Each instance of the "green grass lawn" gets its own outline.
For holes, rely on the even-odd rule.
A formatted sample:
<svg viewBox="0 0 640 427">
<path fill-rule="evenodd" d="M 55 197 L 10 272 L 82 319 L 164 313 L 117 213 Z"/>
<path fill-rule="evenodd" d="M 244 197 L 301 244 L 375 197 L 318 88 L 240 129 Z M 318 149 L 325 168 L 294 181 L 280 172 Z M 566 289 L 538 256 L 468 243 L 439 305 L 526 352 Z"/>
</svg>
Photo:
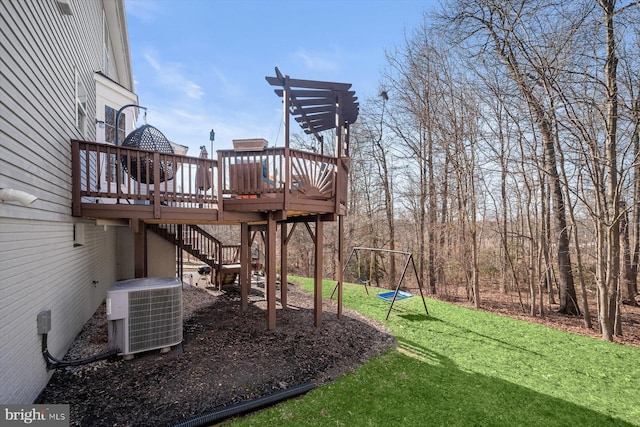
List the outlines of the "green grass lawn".
<svg viewBox="0 0 640 427">
<path fill-rule="evenodd" d="M 269 426 L 574 426 L 640 425 L 640 349 L 606 342 L 561 331 L 542 326 L 434 300 L 427 300 L 430 316 L 426 317 L 421 299 L 415 297 L 395 303 L 387 324 L 398 341 L 398 348 L 372 360 L 360 369 L 302 397 L 235 421 L 232 425 Z M 346 284 L 344 294 L 344 305 L 383 322 L 390 305 L 375 296 L 376 289 L 368 297 L 362 286 Z M 327 299 L 335 282 L 323 283 L 323 293 Z M 298 279 L 307 290 L 312 288 L 311 279 Z"/>
</svg>

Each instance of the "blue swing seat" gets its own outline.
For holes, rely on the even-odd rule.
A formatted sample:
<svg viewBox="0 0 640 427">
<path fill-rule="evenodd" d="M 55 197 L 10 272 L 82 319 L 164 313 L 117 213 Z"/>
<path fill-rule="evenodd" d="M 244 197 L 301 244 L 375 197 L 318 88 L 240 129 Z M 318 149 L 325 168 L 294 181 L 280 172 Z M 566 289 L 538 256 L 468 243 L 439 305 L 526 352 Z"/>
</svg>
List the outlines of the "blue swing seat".
<svg viewBox="0 0 640 427">
<path fill-rule="evenodd" d="M 389 291 L 391 292 L 386 292 L 378 294 L 378 297 L 386 301 L 391 303 L 394 299 L 395 291 Z M 413 294 L 403 291 L 398 290 L 396 298 L 395 296 L 396 301 L 413 297 Z"/>
</svg>

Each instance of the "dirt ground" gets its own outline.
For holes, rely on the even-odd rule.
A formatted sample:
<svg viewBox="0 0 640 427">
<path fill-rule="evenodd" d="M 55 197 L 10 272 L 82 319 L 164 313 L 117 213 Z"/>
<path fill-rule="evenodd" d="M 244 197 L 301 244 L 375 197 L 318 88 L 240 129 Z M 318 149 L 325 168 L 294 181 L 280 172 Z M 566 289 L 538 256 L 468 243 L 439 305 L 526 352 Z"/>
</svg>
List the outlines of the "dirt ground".
<svg viewBox="0 0 640 427">
<path fill-rule="evenodd" d="M 182 345 L 165 355 L 155 351 L 136 356 L 133 360 L 125 361 L 120 357 L 77 367 L 58 369 L 39 398 L 40 403 L 69 403 L 71 408 L 71 426 L 162 426 L 175 424 L 229 405 L 254 399 L 276 391 L 311 382 L 321 385 L 359 367 L 370 358 L 394 346 L 395 342 L 384 325 L 344 308 L 342 321 L 337 320 L 335 301 L 324 301 L 322 327 L 313 327 L 313 303 L 310 294 L 288 285 L 288 310 L 277 310 L 277 329 L 273 332 L 266 330 L 266 305 L 262 287 L 253 286 L 248 312 L 241 312 L 238 288 L 230 287 L 225 292 L 207 291 L 202 287 L 186 286 L 183 293 L 184 317 L 184 339 Z M 106 316 L 103 305 L 82 329 L 64 360 L 80 359 L 106 350 L 108 345 Z"/>
</svg>

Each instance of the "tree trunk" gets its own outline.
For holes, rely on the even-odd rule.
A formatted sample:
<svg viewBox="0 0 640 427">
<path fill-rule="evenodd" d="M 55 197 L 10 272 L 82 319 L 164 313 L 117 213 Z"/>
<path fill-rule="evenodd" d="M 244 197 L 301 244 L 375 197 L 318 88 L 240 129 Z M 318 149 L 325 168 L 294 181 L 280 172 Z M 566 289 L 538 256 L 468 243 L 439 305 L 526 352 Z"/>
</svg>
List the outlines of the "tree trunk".
<svg viewBox="0 0 640 427">
<path fill-rule="evenodd" d="M 568 201 L 568 210 L 575 250 L 576 255 L 578 280 L 581 288 L 581 297 L 583 317 L 585 329 L 589 330 L 592 326 L 590 313 L 588 303 L 586 288 L 586 283 L 584 277 L 582 258 L 582 254 L 580 246 L 578 225 L 575 216 L 573 207 L 571 203 L 569 184 L 565 167 L 564 168 L 565 162 L 564 153 L 559 145 L 557 149 L 560 160 L 560 169 L 564 186 L 566 200 Z M 549 88 L 547 88 L 548 92 L 549 93 Z"/>
<path fill-rule="evenodd" d="M 626 294 L 623 300 L 630 304 L 635 305 L 634 297 L 635 297 L 633 278 L 633 269 L 631 259 L 631 251 L 629 227 L 629 217 L 624 200 L 621 200 L 621 212 L 620 223 L 622 251 L 623 255 L 622 256 L 623 272 L 622 276 L 625 284 L 624 288 Z"/>
<path fill-rule="evenodd" d="M 599 221 L 599 226 L 606 227 L 606 274 L 603 281 L 599 282 L 602 304 L 600 308 L 603 312 L 600 317 L 603 339 L 611 341 L 613 339 L 615 314 L 617 306 L 617 293 L 620 268 L 620 246 L 619 205 L 617 157 L 617 119 L 618 114 L 617 59 L 615 50 L 614 13 L 615 0 L 598 0 L 604 12 L 604 16 L 606 32 L 606 56 L 605 71 L 607 91 L 607 108 L 605 150 L 608 177 L 606 193 L 608 220 L 606 225 Z"/>
<path fill-rule="evenodd" d="M 390 160 L 387 148 L 383 143 L 385 108 L 388 97 L 387 91 L 382 90 L 380 94 L 382 98 L 382 103 L 379 128 L 379 134 L 374 143 L 376 148 L 375 152 L 373 157 L 378 165 L 380 180 L 382 184 L 384 195 L 384 206 L 389 236 L 389 250 L 395 250 L 395 225 L 393 199 L 393 178 L 389 166 Z M 389 273 L 391 286 L 396 283 L 396 261 L 394 256 L 390 254 L 390 268 Z"/>
<path fill-rule="evenodd" d="M 629 274 L 627 278 L 628 288 L 628 293 L 633 304 L 635 304 L 635 297 L 638 293 L 637 277 L 638 273 L 638 266 L 640 255 L 640 160 L 640 92 L 633 102 L 632 109 L 634 123 L 634 127 L 632 137 L 632 141 L 634 149 L 634 155 L 635 163 L 634 167 L 633 194 L 633 232 L 634 242 L 632 259 Z"/>
<path fill-rule="evenodd" d="M 472 262 L 474 298 L 475 308 L 480 308 L 481 303 L 479 281 L 478 251 L 479 251 L 477 235 L 477 196 L 475 190 L 475 144 L 471 142 L 470 151 L 470 158 L 467 162 L 467 175 L 469 182 L 467 195 L 470 201 L 470 207 L 469 211 L 471 226 Z M 470 137 L 471 141 L 475 139 L 474 137 Z"/>
<path fill-rule="evenodd" d="M 431 133 L 426 137 L 427 147 L 426 159 L 428 186 L 428 228 L 427 232 L 428 238 L 428 281 L 431 294 L 437 294 L 436 279 L 435 253 L 436 247 L 435 231 L 437 218 L 437 205 L 433 152 L 433 139 Z"/>
<path fill-rule="evenodd" d="M 446 252 L 446 225 L 449 219 L 448 216 L 448 205 L 449 197 L 448 193 L 449 187 L 449 179 L 447 173 L 450 161 L 450 156 L 447 149 L 447 153 L 445 156 L 445 161 L 443 170 L 445 175 L 441 185 L 441 206 L 439 236 L 439 242 L 438 251 L 439 255 L 437 265 L 437 279 L 440 286 L 444 288 L 446 295 L 447 289 L 447 279 L 445 274 L 444 261 Z"/>
</svg>

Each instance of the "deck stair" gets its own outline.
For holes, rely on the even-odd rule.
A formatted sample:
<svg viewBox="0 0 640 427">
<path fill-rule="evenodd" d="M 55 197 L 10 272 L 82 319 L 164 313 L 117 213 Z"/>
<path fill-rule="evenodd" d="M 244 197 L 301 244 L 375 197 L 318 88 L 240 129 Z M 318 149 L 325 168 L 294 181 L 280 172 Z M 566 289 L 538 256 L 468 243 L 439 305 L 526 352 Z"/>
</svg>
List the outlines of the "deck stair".
<svg viewBox="0 0 640 427">
<path fill-rule="evenodd" d="M 177 246 L 204 263 L 210 266 L 212 274 L 212 282 L 219 287 L 222 284 L 226 284 L 234 281 L 240 270 L 240 245 L 226 245 L 203 229 L 196 225 L 182 224 L 149 224 L 149 229 L 166 240 Z M 182 243 L 179 236 L 182 235 Z"/>
</svg>

